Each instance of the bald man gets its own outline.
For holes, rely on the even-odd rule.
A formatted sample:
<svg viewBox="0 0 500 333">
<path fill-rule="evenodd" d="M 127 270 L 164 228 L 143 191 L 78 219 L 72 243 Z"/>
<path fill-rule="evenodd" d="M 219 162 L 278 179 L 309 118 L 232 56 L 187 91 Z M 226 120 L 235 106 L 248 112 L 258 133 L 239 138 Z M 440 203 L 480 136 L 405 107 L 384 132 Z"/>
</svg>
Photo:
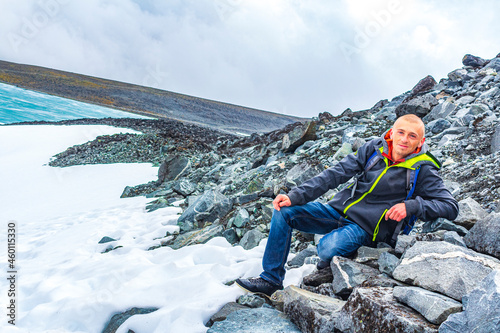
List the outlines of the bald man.
<svg viewBox="0 0 500 333">
<path fill-rule="evenodd" d="M 397 236 L 402 229 L 408 233 L 412 226 L 411 217 L 427 221 L 442 217 L 453 221 L 458 214 L 458 204 L 444 185 L 438 173 L 440 162 L 428 152 L 428 147 L 425 143 L 425 125 L 418 116 L 410 114 L 398 118 L 391 128 L 381 137 L 368 142 L 358 149 L 357 153 L 350 154 L 337 164 L 291 190 L 287 195 L 280 194 L 273 201 L 274 211 L 271 221 L 270 231 L 263 259 L 263 271 L 258 278 L 239 279 L 235 282 L 245 290 L 269 296 L 276 291 L 283 288 L 282 284 L 285 274 L 285 264 L 289 253 L 292 230 L 296 229 L 305 232 L 324 235 L 317 246 L 318 255 L 321 259 L 316 268 L 321 269 L 329 266 L 331 259 L 335 256 L 350 256 L 361 246 L 384 242 L 394 246 Z M 329 190 L 335 188 L 351 179 L 355 180 L 350 185 L 339 192 L 326 204 L 313 201 Z"/>
</svg>

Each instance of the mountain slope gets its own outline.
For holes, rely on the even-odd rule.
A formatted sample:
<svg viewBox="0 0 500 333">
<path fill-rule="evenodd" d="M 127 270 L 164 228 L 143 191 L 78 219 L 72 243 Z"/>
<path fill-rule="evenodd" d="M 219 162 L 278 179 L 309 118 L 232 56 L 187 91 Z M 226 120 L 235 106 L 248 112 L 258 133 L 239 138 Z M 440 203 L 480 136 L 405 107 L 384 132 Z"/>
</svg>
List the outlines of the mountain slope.
<svg viewBox="0 0 500 333">
<path fill-rule="evenodd" d="M 191 96 L 181 94 L 163 90 L 62 71 L 35 66 L 0 61 L 0 82 L 53 95 L 99 105 L 148 116 L 171 119 L 198 124 L 220 130 L 250 134 L 255 132 L 262 133 L 281 128 L 291 123 L 304 120 L 303 118 L 279 114 Z"/>
</svg>

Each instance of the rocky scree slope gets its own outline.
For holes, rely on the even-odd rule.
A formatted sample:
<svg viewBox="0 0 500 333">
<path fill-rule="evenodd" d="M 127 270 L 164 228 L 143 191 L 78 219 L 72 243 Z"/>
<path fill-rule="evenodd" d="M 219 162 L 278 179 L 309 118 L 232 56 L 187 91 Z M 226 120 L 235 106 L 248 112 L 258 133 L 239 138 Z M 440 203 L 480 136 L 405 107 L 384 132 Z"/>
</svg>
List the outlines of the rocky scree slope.
<svg viewBox="0 0 500 333">
<path fill-rule="evenodd" d="M 351 258 L 335 257 L 330 267 L 305 277 L 301 286 L 291 286 L 274 294 L 270 301 L 255 295 L 246 295 L 225 306 L 207 322 L 208 332 L 261 331 L 348 332 L 500 332 L 500 209 L 499 205 L 500 173 L 498 167 L 500 160 L 500 57 L 488 60 L 467 54 L 463 59 L 463 67 L 451 72 L 437 83 L 431 76 L 422 79 L 413 89 L 390 100 L 382 100 L 369 110 L 354 112 L 348 109 L 339 116 L 324 113 L 305 123 L 296 123 L 269 133 L 244 137 L 214 135 L 206 146 L 196 144 L 178 149 L 177 142 L 168 137 L 158 138 L 158 143 L 140 138 L 151 134 L 128 136 L 127 140 L 140 141 L 135 147 L 123 139 L 119 145 L 112 145 L 113 139 L 97 138 L 105 143 L 98 149 L 84 149 L 85 145 L 73 147 L 54 158 L 52 165 L 62 166 L 88 162 L 91 156 L 99 155 L 100 163 L 114 161 L 121 151 L 132 151 L 120 161 L 134 161 L 134 152 L 151 151 L 150 162 L 161 162 L 157 179 L 142 185 L 125 188 L 122 197 L 144 195 L 152 199 L 146 208 L 150 211 L 178 204 L 185 210 L 177 222 L 180 233 L 155 240 L 149 251 L 165 245 L 174 248 L 203 243 L 213 237 L 223 236 L 232 244 L 250 249 L 267 237 L 272 210 L 272 199 L 336 163 L 367 141 L 383 134 L 398 116 L 408 113 L 418 114 L 426 124 L 427 141 L 432 152 L 444 164 L 440 172 L 448 188 L 459 201 L 460 213 L 456 220 L 418 221 L 410 235 L 400 235 L 395 248 L 380 243 L 376 248 L 362 247 Z M 291 252 L 296 255 L 288 263 L 289 268 L 317 262 L 316 245 L 320 236 L 294 232 Z M 325 202 L 337 191 L 332 190 L 317 200 Z M 185 138 L 194 141 L 192 134 Z"/>
</svg>

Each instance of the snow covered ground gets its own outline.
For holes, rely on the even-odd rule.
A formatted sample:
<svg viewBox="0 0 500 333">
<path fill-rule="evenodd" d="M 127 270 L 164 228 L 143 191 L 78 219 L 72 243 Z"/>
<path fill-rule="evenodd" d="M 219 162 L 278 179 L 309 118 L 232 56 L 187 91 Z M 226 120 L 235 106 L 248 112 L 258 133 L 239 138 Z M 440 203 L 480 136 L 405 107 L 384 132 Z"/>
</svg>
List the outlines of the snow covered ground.
<svg viewBox="0 0 500 333">
<path fill-rule="evenodd" d="M 206 332 L 204 323 L 227 302 L 233 301 L 244 292 L 236 286 L 225 286 L 225 282 L 241 277 L 255 276 L 260 273 L 265 240 L 257 248 L 247 251 L 239 246 L 232 247 L 223 237 L 214 238 L 206 244 L 187 247 L 175 251 L 165 246 L 148 252 L 151 246 L 158 245 L 164 234 L 177 230 L 176 221 L 181 210 L 174 207 L 146 213 L 144 208 L 149 199 L 143 197 L 123 199 L 119 198 L 125 186 L 144 183 L 156 178 L 157 169 L 148 164 L 93 165 L 55 168 L 46 165 L 52 156 L 70 146 L 92 140 L 98 135 L 134 131 L 104 126 L 18 126 L 0 127 L 0 264 L 1 269 L 0 282 L 0 332 L 101 332 L 112 315 L 134 307 L 159 308 L 155 312 L 131 317 L 117 331 L 126 333 L 130 329 L 137 333 L 158 332 Z M 17 236 L 15 269 L 16 273 L 15 298 L 9 296 L 7 237 L 8 223 L 15 223 Z M 288 272 L 285 285 L 296 284 L 313 269 L 311 264 Z M 17 304 L 15 326 L 8 323 L 8 305 L 12 298 Z M 106 244 L 97 244 L 105 235 L 118 241 Z M 101 253 L 109 246 L 123 246 L 107 253 Z"/>
</svg>

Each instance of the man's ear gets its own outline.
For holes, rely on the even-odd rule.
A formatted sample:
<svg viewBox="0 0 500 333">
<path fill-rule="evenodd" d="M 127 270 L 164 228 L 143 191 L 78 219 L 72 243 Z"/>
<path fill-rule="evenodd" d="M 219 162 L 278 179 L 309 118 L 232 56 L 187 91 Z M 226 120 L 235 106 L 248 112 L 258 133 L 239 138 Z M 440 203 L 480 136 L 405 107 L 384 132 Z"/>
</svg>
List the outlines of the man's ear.
<svg viewBox="0 0 500 333">
<path fill-rule="evenodd" d="M 418 148 L 421 148 L 425 141 L 425 137 L 423 138 L 422 139 L 420 143 L 419 142 Z"/>
</svg>

